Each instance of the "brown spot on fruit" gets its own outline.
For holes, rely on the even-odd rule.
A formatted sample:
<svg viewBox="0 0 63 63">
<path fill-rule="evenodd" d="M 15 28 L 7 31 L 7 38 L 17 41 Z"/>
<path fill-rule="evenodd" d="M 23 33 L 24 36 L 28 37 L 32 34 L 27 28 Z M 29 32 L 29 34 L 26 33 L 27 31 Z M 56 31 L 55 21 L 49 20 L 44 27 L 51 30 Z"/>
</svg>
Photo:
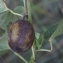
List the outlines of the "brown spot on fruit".
<svg viewBox="0 0 63 63">
<path fill-rule="evenodd" d="M 20 52 L 18 53 L 23 52 L 24 52 L 30 49 L 34 41 L 35 35 L 34 29 L 32 25 L 29 21 L 23 20 L 19 20 L 15 22 L 11 25 L 8 35 L 9 40 L 8 38 L 9 45 L 13 51 L 14 50 L 16 52 Z"/>
</svg>

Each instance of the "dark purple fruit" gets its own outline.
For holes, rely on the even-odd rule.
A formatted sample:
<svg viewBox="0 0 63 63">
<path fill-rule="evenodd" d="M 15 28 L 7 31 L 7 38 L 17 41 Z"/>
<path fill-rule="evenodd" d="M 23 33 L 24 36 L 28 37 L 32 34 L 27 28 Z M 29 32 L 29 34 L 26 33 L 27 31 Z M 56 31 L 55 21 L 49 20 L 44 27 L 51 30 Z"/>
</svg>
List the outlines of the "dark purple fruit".
<svg viewBox="0 0 63 63">
<path fill-rule="evenodd" d="M 15 22 L 11 25 L 8 35 L 8 40 L 10 48 L 14 51 L 20 53 L 20 52 L 24 52 L 30 49 L 34 41 L 35 35 L 34 29 L 32 25 L 29 21 L 23 20 L 19 20 Z"/>
</svg>

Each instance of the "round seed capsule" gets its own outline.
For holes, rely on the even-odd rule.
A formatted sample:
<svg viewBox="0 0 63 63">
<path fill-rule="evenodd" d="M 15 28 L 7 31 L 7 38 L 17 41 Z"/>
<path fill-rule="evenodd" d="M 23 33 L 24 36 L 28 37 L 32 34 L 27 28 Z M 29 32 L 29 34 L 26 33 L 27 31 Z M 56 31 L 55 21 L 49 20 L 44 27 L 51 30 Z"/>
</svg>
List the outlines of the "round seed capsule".
<svg viewBox="0 0 63 63">
<path fill-rule="evenodd" d="M 8 42 L 11 49 L 16 52 L 21 53 L 19 52 L 24 52 L 30 49 L 34 41 L 35 35 L 34 29 L 32 25 L 29 21 L 23 20 L 17 20 L 17 21 L 13 23 L 10 27 L 10 29 L 8 35 Z"/>
</svg>

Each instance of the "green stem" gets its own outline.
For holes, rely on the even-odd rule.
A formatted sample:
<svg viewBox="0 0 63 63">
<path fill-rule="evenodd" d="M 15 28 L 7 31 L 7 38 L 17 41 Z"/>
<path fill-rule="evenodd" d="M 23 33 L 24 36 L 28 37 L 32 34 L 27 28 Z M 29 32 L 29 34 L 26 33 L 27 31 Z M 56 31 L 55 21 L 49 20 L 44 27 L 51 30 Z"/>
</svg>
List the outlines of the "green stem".
<svg viewBox="0 0 63 63">
<path fill-rule="evenodd" d="M 53 39 L 50 38 L 49 40 L 51 48 L 50 50 L 46 49 L 41 49 L 35 51 L 44 51 L 51 52 L 53 48 L 52 43 Z"/>
<path fill-rule="evenodd" d="M 31 24 L 32 23 L 32 19 L 31 12 L 31 7 L 30 6 L 31 0 L 27 0 L 27 4 L 28 14 L 28 20 Z M 35 61 L 35 49 L 33 44 L 32 48 L 32 52 L 33 58 Z"/>
<path fill-rule="evenodd" d="M 31 11 L 30 2 L 32 0 L 27 0 L 27 4 L 28 14 L 28 21 L 32 23 Z"/>
<path fill-rule="evenodd" d="M 27 15 L 26 6 L 26 0 L 23 0 L 24 6 L 24 14 Z"/>
<path fill-rule="evenodd" d="M 14 54 L 24 61 L 26 63 L 28 63 L 21 55 L 15 52 L 14 53 Z"/>
<path fill-rule="evenodd" d="M 35 53 L 33 45 L 32 47 L 32 52 L 34 61 L 35 59 Z"/>
<path fill-rule="evenodd" d="M 14 12 L 10 9 L 8 7 L 8 9 L 12 14 L 23 17 L 22 15 Z"/>
<path fill-rule="evenodd" d="M 10 12 L 14 15 L 23 17 L 23 15 L 16 13 L 11 10 L 7 4 L 5 0 L 2 1 L 6 4 L 6 5 L 9 12 Z"/>
</svg>

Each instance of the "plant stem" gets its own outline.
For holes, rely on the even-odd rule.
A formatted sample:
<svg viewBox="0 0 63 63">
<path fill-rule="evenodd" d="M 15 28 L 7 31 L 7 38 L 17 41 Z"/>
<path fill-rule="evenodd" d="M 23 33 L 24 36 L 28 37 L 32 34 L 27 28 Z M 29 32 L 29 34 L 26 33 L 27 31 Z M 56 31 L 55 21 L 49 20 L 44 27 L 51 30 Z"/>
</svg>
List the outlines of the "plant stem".
<svg viewBox="0 0 63 63">
<path fill-rule="evenodd" d="M 22 15 L 14 12 L 10 9 L 8 7 L 8 9 L 12 14 L 23 17 Z"/>
<path fill-rule="evenodd" d="M 32 23 L 32 19 L 31 12 L 31 7 L 30 6 L 31 0 L 27 0 L 27 4 L 28 12 L 28 20 L 31 24 Z M 32 56 L 33 54 L 34 63 L 35 63 L 35 50 L 34 45 L 33 43 L 32 50 Z"/>
<path fill-rule="evenodd" d="M 32 52 L 34 61 L 35 59 L 35 53 L 33 45 L 32 47 Z"/>
<path fill-rule="evenodd" d="M 23 15 L 16 13 L 11 10 L 7 4 L 5 0 L 2 1 L 6 4 L 8 11 L 9 11 L 14 15 L 23 17 Z"/>
<path fill-rule="evenodd" d="M 28 63 L 21 55 L 15 52 L 14 53 L 14 54 L 24 61 L 26 63 Z"/>
<path fill-rule="evenodd" d="M 26 0 L 23 0 L 24 6 L 24 14 L 27 15 L 26 6 Z"/>
<path fill-rule="evenodd" d="M 51 48 L 50 50 L 46 49 L 40 49 L 35 51 L 44 51 L 51 52 L 53 48 L 52 43 L 52 42 L 54 38 L 51 39 L 51 37 L 49 40 Z"/>
<path fill-rule="evenodd" d="M 27 0 L 27 4 L 28 14 L 28 20 L 31 24 L 32 22 L 31 12 L 30 1 L 32 0 Z"/>
</svg>

